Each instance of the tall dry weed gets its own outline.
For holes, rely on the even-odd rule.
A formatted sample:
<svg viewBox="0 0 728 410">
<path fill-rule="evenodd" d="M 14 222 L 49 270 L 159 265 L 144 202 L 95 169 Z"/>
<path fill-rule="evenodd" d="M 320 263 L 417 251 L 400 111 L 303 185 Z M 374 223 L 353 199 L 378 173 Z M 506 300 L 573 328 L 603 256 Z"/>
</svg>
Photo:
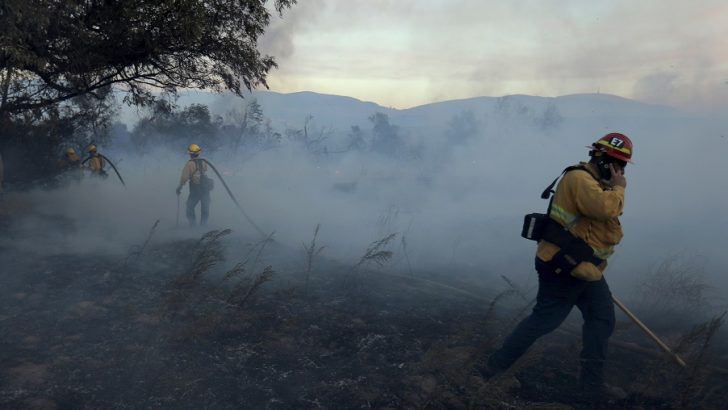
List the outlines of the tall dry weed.
<svg viewBox="0 0 728 410">
<path fill-rule="evenodd" d="M 392 258 L 393 252 L 385 249 L 390 242 L 395 239 L 398 233 L 391 233 L 380 239 L 371 243 L 367 248 L 365 252 L 357 263 L 351 270 L 354 271 L 364 265 L 371 264 L 381 267 L 385 264 Z"/>
<path fill-rule="evenodd" d="M 196 305 L 192 299 L 204 297 L 199 293 L 202 291 L 200 279 L 207 272 L 215 266 L 225 260 L 223 247 L 220 241 L 232 232 L 229 228 L 224 230 L 213 230 L 205 233 L 195 245 L 192 251 L 194 256 L 190 268 L 172 281 L 166 303 L 168 313 L 172 315 L 176 315 L 180 313 L 183 308 Z"/>
<path fill-rule="evenodd" d="M 685 253 L 677 253 L 669 255 L 648 273 L 638 288 L 637 300 L 641 301 L 640 310 L 657 319 L 666 317 L 668 322 L 674 323 L 675 320 L 691 320 L 709 310 L 710 306 L 709 295 L 710 286 L 706 284 L 703 258 L 698 255 Z"/>
<path fill-rule="evenodd" d="M 306 256 L 305 284 L 305 291 L 308 292 L 310 277 L 312 271 L 314 258 L 320 254 L 324 250 L 325 246 L 317 246 L 317 239 L 320 228 L 320 224 L 317 224 L 311 241 L 307 246 L 305 243 L 302 245 Z"/>
<path fill-rule="evenodd" d="M 725 313 L 696 326 L 690 331 L 683 335 L 673 350 L 683 358 L 688 365 L 685 369 L 679 366 L 666 356 L 660 357 L 647 366 L 643 374 L 631 388 L 641 396 L 647 398 L 659 398 L 665 402 L 670 403 L 671 408 L 715 408 L 710 404 L 716 392 L 710 378 L 714 375 L 710 365 L 712 357 L 710 349 L 716 335 L 724 320 Z"/>
<path fill-rule="evenodd" d="M 272 242 L 272 233 L 251 248 L 243 261 L 237 263 L 223 274 L 219 282 L 202 280 L 203 274 L 224 260 L 221 239 L 232 231 L 227 229 L 220 231 L 212 231 L 205 234 L 196 245 L 195 256 L 191 268 L 173 282 L 171 295 L 167 305 L 171 317 L 182 320 L 177 322 L 178 336 L 184 339 L 201 339 L 207 337 L 227 323 L 248 304 L 252 298 L 261 288 L 263 284 L 271 280 L 275 273 L 271 266 L 266 266 L 258 275 L 248 275 L 259 261 L 266 244 Z"/>
</svg>

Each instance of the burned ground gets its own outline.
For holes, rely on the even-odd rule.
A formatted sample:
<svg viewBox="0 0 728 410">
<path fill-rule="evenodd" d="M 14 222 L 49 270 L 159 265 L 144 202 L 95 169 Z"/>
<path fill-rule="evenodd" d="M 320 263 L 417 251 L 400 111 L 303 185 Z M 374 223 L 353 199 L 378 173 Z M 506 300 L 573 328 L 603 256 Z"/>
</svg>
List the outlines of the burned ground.
<svg viewBox="0 0 728 410">
<path fill-rule="evenodd" d="M 607 379 L 626 388 L 629 397 L 618 402 L 583 395 L 575 388 L 580 340 L 576 317 L 542 340 L 506 374 L 486 382 L 475 369 L 520 317 L 528 313 L 530 298 L 501 281 L 489 288 L 454 281 L 452 272 L 412 272 L 401 276 L 369 264 L 346 264 L 317 257 L 308 269 L 306 253 L 290 249 L 271 239 L 249 244 L 225 231 L 212 231 L 197 239 L 155 240 L 153 229 L 148 239 L 125 254 L 70 254 L 48 255 L 12 249 L 2 249 L 1 295 L 0 407 L 50 409 L 109 408 L 237 409 L 242 408 L 540 408 L 723 408 L 727 396 L 726 349 L 716 320 L 688 334 L 689 323 L 661 330 L 672 346 L 678 346 L 691 367 L 683 370 L 655 350 L 631 323 L 619 322 Z"/>
</svg>

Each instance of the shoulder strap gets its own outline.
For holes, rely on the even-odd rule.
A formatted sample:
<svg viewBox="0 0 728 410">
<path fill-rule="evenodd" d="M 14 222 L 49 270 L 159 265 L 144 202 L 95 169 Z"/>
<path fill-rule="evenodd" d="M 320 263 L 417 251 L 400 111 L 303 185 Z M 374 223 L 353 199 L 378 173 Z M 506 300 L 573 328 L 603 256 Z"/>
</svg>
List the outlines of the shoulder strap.
<svg viewBox="0 0 728 410">
<path fill-rule="evenodd" d="M 196 171 L 199 171 L 202 176 L 205 173 L 204 168 L 200 166 L 201 160 L 202 159 L 194 159 L 195 167 L 196 167 Z"/>
<path fill-rule="evenodd" d="M 561 178 L 564 174 L 573 170 L 583 170 L 589 172 L 581 165 L 577 165 L 573 166 L 570 166 L 564 169 L 561 174 L 554 179 L 552 183 L 548 185 L 542 193 L 541 196 L 542 199 L 548 199 L 555 192 L 553 188 L 560 177 Z"/>
<path fill-rule="evenodd" d="M 553 188 L 557 181 L 565 174 L 571 171 L 576 170 L 581 170 L 590 174 L 593 178 L 598 180 L 585 166 L 580 164 L 581 165 L 576 165 L 565 168 L 559 176 L 555 178 L 551 184 L 550 183 L 542 193 L 541 196 L 542 199 L 550 199 L 548 207 L 545 215 L 550 215 L 550 211 L 552 207 L 553 199 L 552 195 L 555 192 Z"/>
</svg>

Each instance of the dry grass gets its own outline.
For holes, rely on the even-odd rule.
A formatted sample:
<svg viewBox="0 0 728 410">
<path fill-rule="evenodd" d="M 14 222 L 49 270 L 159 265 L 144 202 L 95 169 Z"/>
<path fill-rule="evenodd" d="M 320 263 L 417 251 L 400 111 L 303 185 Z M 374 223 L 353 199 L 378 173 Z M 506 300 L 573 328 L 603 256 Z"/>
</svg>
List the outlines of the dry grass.
<svg viewBox="0 0 728 410">
<path fill-rule="evenodd" d="M 323 251 L 325 247 L 323 246 L 317 246 L 316 242 L 320 228 L 320 224 L 317 224 L 311 241 L 307 246 L 305 243 L 302 245 L 306 256 L 305 285 L 305 291 L 308 292 L 310 276 L 312 270 L 314 257 L 319 255 Z"/>
<path fill-rule="evenodd" d="M 642 302 L 642 310 L 652 313 L 659 317 L 668 318 L 673 322 L 675 318 L 690 319 L 709 308 L 708 291 L 711 287 L 706 284 L 704 277 L 704 266 L 699 255 L 694 255 L 682 253 L 677 253 L 668 256 L 648 274 L 639 286 L 638 300 Z"/>
<path fill-rule="evenodd" d="M 202 286 L 201 279 L 204 274 L 218 264 L 224 261 L 224 250 L 220 240 L 231 233 L 230 229 L 210 231 L 203 235 L 195 245 L 192 251 L 194 255 L 190 268 L 171 282 L 165 305 L 165 315 L 173 317 L 188 313 L 204 299 L 208 290 Z"/>
<path fill-rule="evenodd" d="M 421 392 L 416 398 L 418 402 L 408 403 L 415 408 L 487 408 L 498 409 L 515 407 L 509 403 L 513 401 L 513 391 L 519 388 L 520 384 L 513 375 L 539 361 L 543 353 L 542 348 L 535 346 L 506 371 L 488 380 L 482 379 L 474 369 L 476 365 L 484 360 L 487 352 L 492 349 L 500 339 L 500 332 L 496 331 L 478 346 L 468 345 L 472 338 L 473 326 L 483 327 L 492 329 L 503 326 L 494 319 L 495 306 L 505 299 L 517 293 L 512 289 L 506 289 L 494 297 L 489 304 L 486 312 L 479 324 L 475 322 L 468 326 L 461 326 L 458 331 L 433 344 L 415 367 L 416 376 L 410 378 L 410 384 L 422 384 Z"/>
<path fill-rule="evenodd" d="M 371 243 L 366 250 L 364 254 L 352 269 L 354 271 L 362 266 L 369 264 L 374 264 L 381 267 L 385 264 L 392 258 L 393 252 L 384 249 L 391 241 L 395 239 L 398 233 L 391 233 L 380 239 Z"/>
<path fill-rule="evenodd" d="M 410 260 L 407 249 L 406 235 L 402 235 L 401 242 L 402 251 L 407 263 L 408 270 L 410 274 L 410 276 L 414 276 L 414 272 L 413 272 Z"/>
<path fill-rule="evenodd" d="M 254 271 L 258 263 L 261 259 L 262 254 L 267 245 L 271 243 L 275 242 L 274 236 L 276 231 L 273 231 L 253 246 L 248 254 L 245 259 L 246 263 L 249 258 L 250 254 L 257 248 L 257 252 L 250 268 L 251 271 Z"/>
<path fill-rule="evenodd" d="M 709 403 L 716 391 L 705 387 L 710 385 L 709 380 L 713 373 L 710 367 L 711 358 L 710 347 L 724 319 L 725 313 L 697 326 L 681 337 L 677 345 L 673 350 L 682 356 L 688 364 L 688 368 L 681 368 L 674 363 L 668 357 L 664 356 L 652 362 L 646 369 L 643 377 L 630 389 L 647 398 L 659 398 L 671 404 L 671 408 L 711 408 Z"/>
<path fill-rule="evenodd" d="M 271 266 L 266 266 L 261 273 L 252 278 L 248 278 L 245 280 L 241 280 L 229 293 L 226 299 L 226 304 L 229 306 L 234 306 L 240 309 L 263 284 L 271 280 L 275 273 Z"/>
<path fill-rule="evenodd" d="M 710 355 L 709 348 L 714 338 L 722 324 L 726 313 L 721 314 L 723 315 L 714 318 L 696 327 L 683 338 L 675 350 L 688 357 L 689 366 L 683 377 L 682 381 L 679 385 L 678 393 L 674 403 L 677 408 L 687 408 L 693 406 L 697 403 L 709 400 L 713 391 L 706 391 L 705 387 L 710 376 L 708 366 Z"/>
<path fill-rule="evenodd" d="M 501 278 L 508 284 L 509 288 L 510 288 L 515 291 L 518 296 L 523 300 L 528 302 L 529 300 L 527 293 L 529 292 L 523 290 L 522 288 L 518 286 L 511 280 L 506 276 L 504 275 L 500 275 Z"/>
<path fill-rule="evenodd" d="M 219 263 L 225 260 L 222 246 L 219 240 L 233 232 L 229 229 L 223 230 L 212 230 L 203 235 L 196 245 L 195 257 L 191 267 L 187 273 L 179 277 L 175 283 L 180 286 L 192 285 L 196 284 L 200 277 Z"/>
<path fill-rule="evenodd" d="M 271 266 L 265 266 L 258 275 L 249 275 L 248 272 L 253 272 L 261 257 L 263 251 L 267 244 L 273 241 L 273 233 L 254 245 L 250 250 L 243 261 L 237 263 L 222 275 L 222 279 L 218 282 L 202 280 L 204 274 L 220 263 L 224 261 L 224 249 L 221 240 L 232 232 L 228 229 L 211 231 L 202 236 L 195 246 L 194 258 L 190 269 L 173 281 L 171 295 L 168 299 L 167 308 L 169 317 L 178 320 L 177 324 L 180 328 L 178 335 L 182 338 L 204 339 L 229 321 L 230 317 L 244 308 L 261 288 L 263 284 L 271 280 L 275 273 Z"/>
</svg>

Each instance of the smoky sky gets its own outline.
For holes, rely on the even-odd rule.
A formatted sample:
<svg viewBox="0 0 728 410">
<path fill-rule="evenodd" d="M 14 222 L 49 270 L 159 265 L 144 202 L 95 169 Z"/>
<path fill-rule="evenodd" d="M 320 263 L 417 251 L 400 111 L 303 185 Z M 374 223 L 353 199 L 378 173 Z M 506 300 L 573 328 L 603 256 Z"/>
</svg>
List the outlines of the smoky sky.
<svg viewBox="0 0 728 410">
<path fill-rule="evenodd" d="M 601 92 L 694 110 L 721 110 L 728 101 L 727 71 L 728 29 L 723 22 L 728 10 L 720 0 L 691 3 L 667 1 L 588 3 L 573 1 L 540 1 L 480 2 L 468 0 L 450 1 L 352 1 L 342 2 L 321 0 L 313 2 L 301 2 L 274 24 L 266 49 L 278 57 L 280 68 L 271 74 L 270 85 L 274 91 L 286 92 L 307 90 L 354 97 L 388 106 L 405 108 L 431 102 L 484 95 L 520 94 L 550 96 L 580 93 Z"/>
</svg>

